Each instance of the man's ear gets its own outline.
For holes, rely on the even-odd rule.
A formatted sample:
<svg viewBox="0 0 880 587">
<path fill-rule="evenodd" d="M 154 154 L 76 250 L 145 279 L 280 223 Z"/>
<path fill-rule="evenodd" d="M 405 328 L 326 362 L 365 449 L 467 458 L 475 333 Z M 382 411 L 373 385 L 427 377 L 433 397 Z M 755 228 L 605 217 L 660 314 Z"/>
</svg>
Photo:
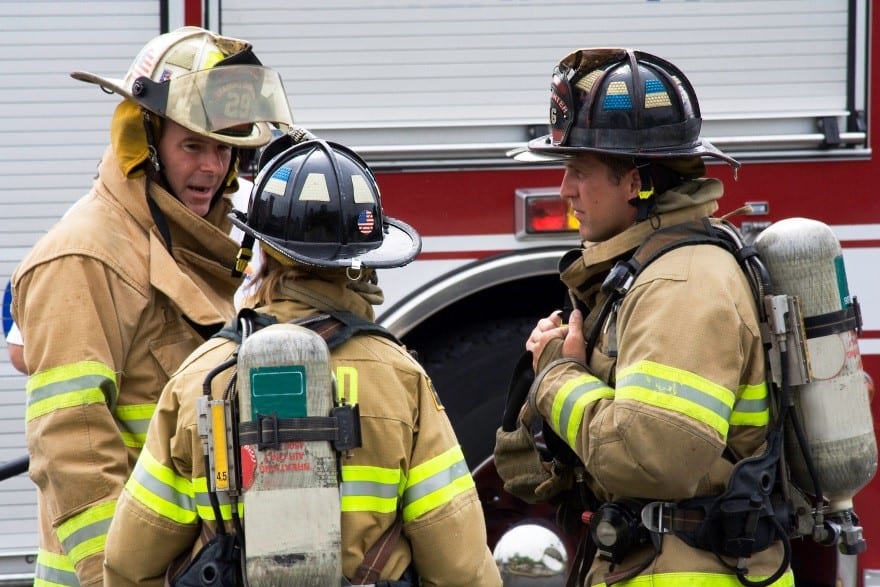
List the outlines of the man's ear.
<svg viewBox="0 0 880 587">
<path fill-rule="evenodd" d="M 634 167 L 626 173 L 623 178 L 622 181 L 627 190 L 629 198 L 638 198 L 642 183 L 639 171 L 637 167 Z"/>
</svg>

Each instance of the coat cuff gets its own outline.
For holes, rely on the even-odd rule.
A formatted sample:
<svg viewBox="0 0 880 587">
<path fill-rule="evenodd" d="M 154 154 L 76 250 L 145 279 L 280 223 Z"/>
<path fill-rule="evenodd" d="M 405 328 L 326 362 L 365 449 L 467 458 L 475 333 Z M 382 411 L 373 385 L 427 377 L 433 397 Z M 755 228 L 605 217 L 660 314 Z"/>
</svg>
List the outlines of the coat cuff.
<svg viewBox="0 0 880 587">
<path fill-rule="evenodd" d="M 543 381 L 551 371 L 561 367 L 573 365 L 578 367 L 586 372 L 590 372 L 587 366 L 580 361 L 573 358 L 561 357 L 548 362 L 537 374 L 534 381 L 531 386 L 527 398 L 528 404 L 534 412 L 540 414 L 545 420 L 548 416 L 540 411 L 539 407 L 538 396 Z M 547 353 L 542 353 L 542 357 Z"/>
</svg>

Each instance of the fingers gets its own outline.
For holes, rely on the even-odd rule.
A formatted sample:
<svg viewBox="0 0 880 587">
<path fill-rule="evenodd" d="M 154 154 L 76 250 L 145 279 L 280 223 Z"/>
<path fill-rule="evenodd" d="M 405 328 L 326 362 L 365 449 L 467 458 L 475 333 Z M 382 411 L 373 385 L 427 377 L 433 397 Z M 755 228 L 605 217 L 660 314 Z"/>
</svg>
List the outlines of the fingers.
<svg viewBox="0 0 880 587">
<path fill-rule="evenodd" d="M 562 355 L 566 357 L 573 358 L 582 362 L 586 362 L 586 351 L 583 336 L 583 314 L 578 310 L 573 310 L 570 316 L 567 331 L 563 345 Z"/>
<path fill-rule="evenodd" d="M 531 351 L 533 356 L 534 366 L 536 367 L 537 361 L 545 347 L 552 339 L 557 338 L 564 339 L 568 330 L 567 326 L 562 326 L 561 311 L 556 311 L 546 318 L 539 320 L 536 326 L 532 331 L 525 345 L 526 350 Z"/>
<path fill-rule="evenodd" d="M 536 329 L 543 331 L 545 331 L 560 327 L 562 324 L 561 312 L 562 311 L 558 310 L 546 318 L 541 318 L 537 324 Z"/>
</svg>

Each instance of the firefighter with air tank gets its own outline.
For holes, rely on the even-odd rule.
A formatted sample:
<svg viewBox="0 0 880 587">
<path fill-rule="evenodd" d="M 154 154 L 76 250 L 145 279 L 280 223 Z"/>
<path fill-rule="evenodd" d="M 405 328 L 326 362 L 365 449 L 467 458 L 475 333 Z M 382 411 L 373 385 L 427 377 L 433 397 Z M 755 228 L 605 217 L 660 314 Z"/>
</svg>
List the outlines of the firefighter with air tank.
<svg viewBox="0 0 880 587">
<path fill-rule="evenodd" d="M 515 376 L 503 424 L 496 434 L 495 463 L 506 490 L 529 502 L 550 501 L 558 506 L 558 519 L 567 530 L 586 536 L 570 571 L 570 585 L 616 585 L 793 586 L 789 537 L 800 532 L 831 541 L 842 533 L 849 549 L 859 549 L 860 529 L 843 514 L 836 529 L 821 520 L 797 520 L 788 495 L 780 493 L 788 472 L 782 465 L 783 427 L 794 421 L 793 388 L 804 398 L 807 381 L 778 376 L 795 352 L 808 346 L 796 335 L 797 300 L 773 295 L 767 269 L 729 223 L 714 217 L 724 190 L 720 180 L 705 177 L 704 156 L 719 159 L 737 169 L 740 165 L 700 136 L 701 116 L 696 94 L 684 73 L 667 61 L 645 52 L 615 48 L 576 49 L 560 61 L 552 76 L 549 135 L 532 141 L 519 159 L 561 159 L 566 166 L 559 192 L 579 222 L 583 246 L 562 256 L 558 270 L 570 297 L 571 313 L 555 312 L 539 321 L 525 344 L 527 354 Z M 840 392 L 837 402 L 852 398 L 849 406 L 869 415 L 857 346 L 852 345 L 859 322 L 857 306 L 848 294 L 832 295 L 832 308 L 810 308 L 839 326 L 820 330 L 806 328 L 806 338 L 828 336 L 844 340 L 846 363 L 848 394 Z M 877 465 L 871 424 L 856 423 L 852 474 L 837 491 L 844 513 L 852 495 L 870 479 Z M 824 505 L 819 483 L 804 486 L 817 497 L 813 512 L 821 512 Z M 768 233 L 762 255 L 771 257 L 778 248 Z M 823 424 L 804 418 L 814 436 Z M 831 255 L 824 255 L 835 281 L 834 264 Z M 791 363 L 807 364 L 806 352 Z"/>
<path fill-rule="evenodd" d="M 486 530 L 474 483 L 444 408 L 423 369 L 392 335 L 374 323 L 374 306 L 383 300 L 375 269 L 404 266 L 419 254 L 421 239 L 413 228 L 383 214 L 376 178 L 360 157 L 345 146 L 320 140 L 291 141 L 287 134 L 265 151 L 247 214 L 233 219 L 246 235 L 242 249 L 250 249 L 255 238 L 265 254 L 255 295 L 256 310 L 243 310 L 234 324 L 193 352 L 163 391 L 142 454 L 121 496 L 109 532 L 105 578 L 107 585 L 163 585 L 198 585 L 206 573 L 223 572 L 224 584 L 274 585 L 501 586 L 500 575 L 487 545 Z M 320 398 L 325 408 L 313 409 Z"/>
</svg>

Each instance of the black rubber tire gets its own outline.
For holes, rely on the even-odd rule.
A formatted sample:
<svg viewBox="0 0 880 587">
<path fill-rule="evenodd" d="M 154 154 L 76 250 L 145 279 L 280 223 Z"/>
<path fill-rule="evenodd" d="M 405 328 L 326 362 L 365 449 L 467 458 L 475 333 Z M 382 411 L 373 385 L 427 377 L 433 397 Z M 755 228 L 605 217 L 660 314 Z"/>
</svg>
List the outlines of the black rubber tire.
<svg viewBox="0 0 880 587">
<path fill-rule="evenodd" d="M 417 351 L 419 359 L 429 375 L 454 427 L 469 466 L 472 470 L 493 452 L 496 430 L 500 425 L 505 405 L 511 374 L 518 358 L 524 350 L 525 341 L 537 322 L 537 317 L 516 316 L 507 318 L 495 318 L 457 326 L 451 331 L 427 338 L 414 337 L 406 341 L 407 345 Z"/>
</svg>

